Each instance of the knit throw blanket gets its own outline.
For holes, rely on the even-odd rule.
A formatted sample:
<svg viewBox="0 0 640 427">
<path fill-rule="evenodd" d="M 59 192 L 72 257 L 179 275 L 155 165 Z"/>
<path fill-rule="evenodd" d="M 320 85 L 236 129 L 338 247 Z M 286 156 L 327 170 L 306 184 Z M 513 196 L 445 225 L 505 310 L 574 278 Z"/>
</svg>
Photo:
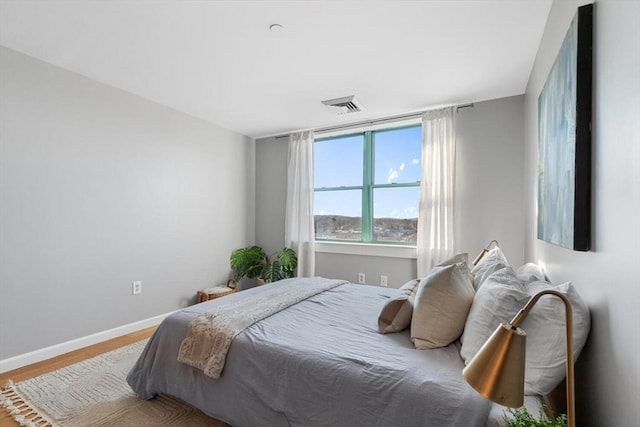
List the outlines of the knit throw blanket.
<svg viewBox="0 0 640 427">
<path fill-rule="evenodd" d="M 276 284 L 265 286 L 263 291 L 251 294 L 232 303 L 216 308 L 216 312 L 202 313 L 191 321 L 187 336 L 181 344 L 177 360 L 201 370 L 208 376 L 214 378 L 219 378 L 224 367 L 226 356 L 233 339 L 245 329 L 257 322 L 305 299 L 348 282 L 317 277 L 309 278 L 286 279 Z"/>
</svg>

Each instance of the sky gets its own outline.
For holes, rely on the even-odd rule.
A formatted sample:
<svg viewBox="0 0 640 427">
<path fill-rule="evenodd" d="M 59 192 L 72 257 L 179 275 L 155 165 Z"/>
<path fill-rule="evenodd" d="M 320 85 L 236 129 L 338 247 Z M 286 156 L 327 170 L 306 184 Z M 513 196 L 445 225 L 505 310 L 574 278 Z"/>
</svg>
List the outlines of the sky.
<svg viewBox="0 0 640 427">
<path fill-rule="evenodd" d="M 421 126 L 379 132 L 375 134 L 375 149 L 374 184 L 380 184 L 417 182 L 421 179 Z M 314 147 L 314 173 L 315 187 L 361 186 L 363 181 L 363 161 L 364 139 L 362 135 L 355 135 L 350 137 L 317 142 Z M 374 218 L 416 218 L 418 213 L 419 187 L 412 188 L 374 189 Z M 334 215 L 361 216 L 361 190 L 347 190 L 336 192 L 316 192 L 314 203 L 314 215 Z"/>
</svg>

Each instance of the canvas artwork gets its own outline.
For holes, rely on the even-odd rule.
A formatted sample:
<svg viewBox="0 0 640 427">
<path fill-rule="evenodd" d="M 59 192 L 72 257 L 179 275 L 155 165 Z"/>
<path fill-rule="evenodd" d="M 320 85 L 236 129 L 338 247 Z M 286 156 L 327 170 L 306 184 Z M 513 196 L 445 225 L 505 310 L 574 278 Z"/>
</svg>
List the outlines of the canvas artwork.
<svg viewBox="0 0 640 427">
<path fill-rule="evenodd" d="M 566 248 L 585 251 L 589 249 L 590 239 L 591 121 L 591 107 L 592 5 L 587 5 L 579 8 L 570 26 L 538 100 L 538 138 L 539 160 L 538 191 L 538 238 Z"/>
</svg>

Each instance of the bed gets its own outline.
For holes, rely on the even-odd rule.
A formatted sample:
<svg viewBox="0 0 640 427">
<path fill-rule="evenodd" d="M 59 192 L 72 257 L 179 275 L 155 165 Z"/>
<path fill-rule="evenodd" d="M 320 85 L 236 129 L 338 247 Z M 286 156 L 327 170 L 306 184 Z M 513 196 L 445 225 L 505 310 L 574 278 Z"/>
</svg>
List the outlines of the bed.
<svg viewBox="0 0 640 427">
<path fill-rule="evenodd" d="M 251 326 L 233 340 L 220 378 L 212 379 L 198 369 L 176 361 L 176 357 L 192 319 L 203 313 L 217 310 L 239 299 L 272 287 L 287 287 L 293 278 L 188 307 L 166 318 L 152 337 L 126 380 L 140 398 L 149 399 L 160 393 L 172 395 L 186 401 L 211 416 L 238 427 L 251 426 L 486 426 L 491 404 L 466 384 L 461 374 L 463 366 L 458 342 L 436 350 L 417 351 L 410 340 L 409 331 L 383 335 L 378 332 L 377 319 L 382 306 L 398 289 L 346 283 L 306 299 Z"/>
<path fill-rule="evenodd" d="M 504 408 L 484 398 L 468 385 L 462 375 L 463 368 L 500 322 L 510 320 L 531 296 L 544 287 L 564 293 L 571 299 L 574 317 L 574 356 L 578 355 L 587 338 L 589 327 L 589 310 L 570 283 L 555 285 L 548 281 L 541 269 L 531 263 L 513 270 L 498 248 L 494 248 L 469 272 L 466 254 L 460 254 L 436 266 L 427 277 L 409 282 L 399 289 L 362 285 L 320 278 L 287 279 L 186 308 L 166 318 L 152 337 L 127 378 L 134 392 L 143 399 L 150 399 L 160 393 L 172 395 L 198 408 L 207 414 L 237 427 L 274 426 L 379 426 L 492 427 L 505 425 Z M 564 378 L 564 353 L 561 344 L 564 334 L 563 310 L 558 299 L 547 299 L 536 305 L 522 325 L 528 332 L 525 380 L 525 404 L 532 414 L 541 414 L 541 396 L 551 392 Z M 205 316 L 224 317 L 224 313 L 253 319 L 255 314 L 248 301 L 291 299 L 298 290 L 312 288 L 327 281 L 333 283 L 329 287 L 268 314 L 228 339 L 228 350 L 219 369 L 179 362 L 187 342 L 208 350 L 210 342 L 193 336 L 193 325 Z M 386 310 L 399 300 L 404 302 L 393 316 L 393 322 L 381 324 Z M 424 325 L 432 325 L 430 332 L 421 336 Z M 412 311 L 402 311 L 408 302 Z"/>
</svg>

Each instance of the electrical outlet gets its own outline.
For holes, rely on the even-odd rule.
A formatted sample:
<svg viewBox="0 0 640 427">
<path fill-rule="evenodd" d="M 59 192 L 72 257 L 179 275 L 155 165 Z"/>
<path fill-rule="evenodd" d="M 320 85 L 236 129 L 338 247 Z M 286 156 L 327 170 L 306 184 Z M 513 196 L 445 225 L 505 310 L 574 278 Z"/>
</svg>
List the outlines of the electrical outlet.
<svg viewBox="0 0 640 427">
<path fill-rule="evenodd" d="M 381 275 L 380 278 L 380 286 L 387 287 L 388 285 L 388 276 L 384 275 Z"/>
<path fill-rule="evenodd" d="M 134 295 L 141 294 L 142 292 L 142 282 L 140 281 L 134 281 L 132 284 L 132 294 Z"/>
<path fill-rule="evenodd" d="M 358 283 L 361 284 L 365 284 L 365 273 L 358 273 Z"/>
</svg>

